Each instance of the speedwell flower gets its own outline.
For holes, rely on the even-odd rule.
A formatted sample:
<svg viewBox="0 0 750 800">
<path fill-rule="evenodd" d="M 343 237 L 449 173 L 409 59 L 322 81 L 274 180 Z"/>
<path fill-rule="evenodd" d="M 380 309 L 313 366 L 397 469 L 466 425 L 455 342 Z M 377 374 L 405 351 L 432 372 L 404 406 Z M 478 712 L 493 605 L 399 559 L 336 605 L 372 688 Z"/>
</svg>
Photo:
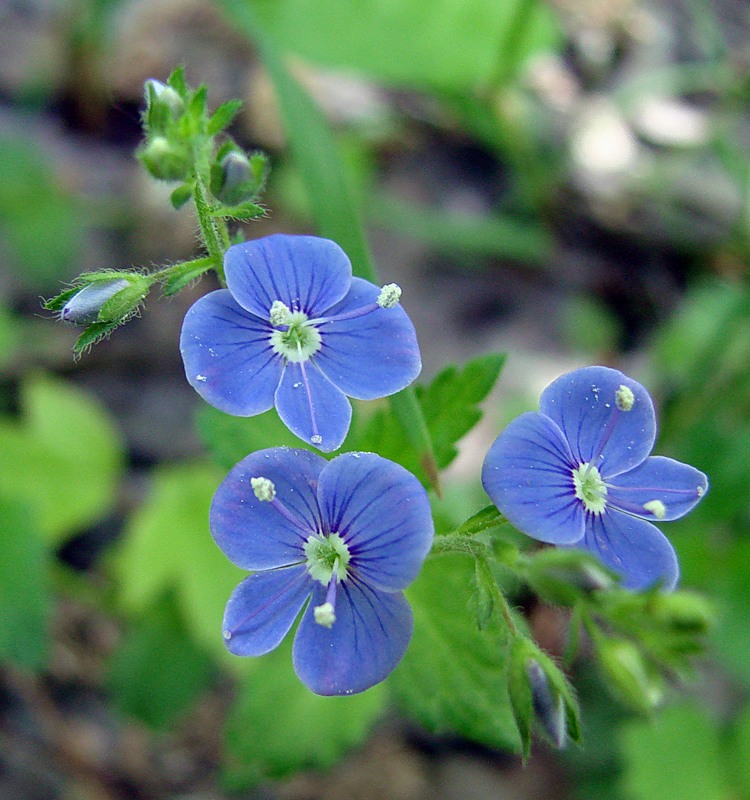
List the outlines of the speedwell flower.
<svg viewBox="0 0 750 800">
<path fill-rule="evenodd" d="M 326 452 L 340 448 L 351 422 L 350 397 L 364 401 L 387 396 L 403 389 L 415 379 L 422 366 L 413 324 L 399 304 L 400 290 L 394 283 L 381 288 L 352 275 L 351 264 L 342 249 L 329 239 L 278 234 L 230 247 L 225 256 L 225 272 L 228 289 L 210 292 L 195 303 L 185 316 L 180 345 L 188 381 L 206 401 L 223 411 L 236 416 L 253 416 L 276 406 L 280 418 L 295 435 Z"/>
<path fill-rule="evenodd" d="M 240 583 L 228 601 L 224 618 L 224 636 L 229 651 L 240 656 L 260 656 L 278 647 L 304 607 L 293 645 L 293 665 L 298 676 L 313 692 L 323 695 L 345 695 L 363 691 L 386 678 L 402 658 L 412 635 L 412 612 L 402 591 L 418 574 L 433 541 L 433 525 L 427 494 L 416 478 L 400 466 L 372 453 L 345 453 L 328 462 L 320 456 L 302 449 L 273 448 L 253 453 L 237 464 L 218 488 L 210 510 L 211 529 L 216 543 L 233 563 L 254 573 Z"/>
<path fill-rule="evenodd" d="M 669 458 L 650 455 L 656 436 L 656 421 L 652 401 L 643 387 L 617 370 L 603 367 L 586 367 L 561 376 L 545 389 L 540 398 L 540 411 L 525 413 L 510 423 L 490 448 L 483 467 L 482 482 L 492 501 L 515 527 L 537 540 L 558 545 L 572 545 L 589 550 L 620 576 L 625 587 L 639 590 L 660 581 L 663 588 L 675 588 L 679 572 L 674 548 L 651 521 L 669 521 L 682 517 L 696 505 L 707 489 L 707 477 L 697 469 Z"/>
</svg>

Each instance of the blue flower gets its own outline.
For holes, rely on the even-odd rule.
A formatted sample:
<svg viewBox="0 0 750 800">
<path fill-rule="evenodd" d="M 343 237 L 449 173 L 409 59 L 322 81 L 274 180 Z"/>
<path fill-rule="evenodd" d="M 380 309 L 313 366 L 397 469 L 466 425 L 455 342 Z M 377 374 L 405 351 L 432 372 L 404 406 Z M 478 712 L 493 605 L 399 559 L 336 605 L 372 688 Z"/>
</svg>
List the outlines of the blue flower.
<svg viewBox="0 0 750 800">
<path fill-rule="evenodd" d="M 320 456 L 302 449 L 273 448 L 253 453 L 237 464 L 218 488 L 210 510 L 211 531 L 218 546 L 233 563 L 254 573 L 241 582 L 229 599 L 224 618 L 224 636 L 229 651 L 240 656 L 260 656 L 278 647 L 305 606 L 294 640 L 293 661 L 296 674 L 313 692 L 323 695 L 344 695 L 363 691 L 386 678 L 402 658 L 412 635 L 412 612 L 402 590 L 416 577 L 433 541 L 433 525 L 427 493 L 413 475 L 400 466 L 372 453 L 345 453 L 328 462 Z"/>
<path fill-rule="evenodd" d="M 421 371 L 421 361 L 414 327 L 399 303 L 400 290 L 394 283 L 382 288 L 352 275 L 351 264 L 340 247 L 328 239 L 278 234 L 230 247 L 225 256 L 225 271 L 228 289 L 213 291 L 198 300 L 187 312 L 182 329 L 180 346 L 188 382 L 212 405 L 231 415 L 252 416 L 276 407 L 280 417 L 294 434 L 327 453 L 342 445 L 351 421 L 350 397 L 366 401 L 396 393 L 411 383 Z"/>
<path fill-rule="evenodd" d="M 525 413 L 509 424 L 490 448 L 483 467 L 482 482 L 492 501 L 515 527 L 537 540 L 558 545 L 573 545 L 590 551 L 621 576 L 624 587 L 641 590 L 659 581 L 664 588 L 673 589 L 680 573 L 673 547 L 651 521 L 669 521 L 682 517 L 696 505 L 707 489 L 707 478 L 700 470 L 668 458 L 650 455 L 656 436 L 656 421 L 652 401 L 643 387 L 617 370 L 603 367 L 588 367 L 565 374 L 545 389 L 540 398 L 540 411 Z"/>
</svg>

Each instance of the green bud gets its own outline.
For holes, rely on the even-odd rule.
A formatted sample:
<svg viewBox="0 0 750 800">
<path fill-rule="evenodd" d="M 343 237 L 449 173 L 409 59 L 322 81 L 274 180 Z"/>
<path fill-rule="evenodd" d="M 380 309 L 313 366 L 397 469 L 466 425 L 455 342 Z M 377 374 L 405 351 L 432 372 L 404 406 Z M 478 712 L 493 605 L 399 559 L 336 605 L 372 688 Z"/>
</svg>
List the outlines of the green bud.
<svg viewBox="0 0 750 800">
<path fill-rule="evenodd" d="M 582 595 L 588 595 L 596 591 L 605 591 L 617 585 L 615 579 L 589 554 L 577 550 L 549 549 L 538 551 L 528 562 L 528 580 L 533 589 L 547 602 L 565 606 L 575 605 Z"/>
<path fill-rule="evenodd" d="M 684 633 L 707 634 L 713 625 L 715 617 L 714 609 L 708 601 L 699 595 L 683 591 L 674 593 L 655 595 L 649 602 L 648 608 L 656 620 L 668 626 L 675 632 Z"/>
<path fill-rule="evenodd" d="M 567 738 L 567 728 L 565 702 L 563 696 L 555 692 L 542 665 L 531 657 L 526 663 L 526 670 L 532 695 L 532 705 L 536 718 L 552 743 L 559 749 L 564 748 Z"/>
<path fill-rule="evenodd" d="M 179 117 L 183 112 L 185 108 L 184 102 L 176 90 L 170 86 L 156 79 L 148 79 L 144 85 L 144 89 L 147 103 L 150 108 L 156 105 L 164 106 L 170 113 L 173 118 Z"/>
<path fill-rule="evenodd" d="M 143 276 L 124 272 L 121 277 L 115 277 L 118 273 L 111 273 L 111 278 L 100 273 L 84 277 L 86 284 L 72 294 L 67 293 L 67 299 L 60 311 L 60 320 L 78 325 L 91 325 L 95 323 L 104 323 L 121 322 L 134 313 L 149 290 L 149 280 Z"/>
<path fill-rule="evenodd" d="M 154 136 L 138 151 L 138 157 L 152 176 L 160 180 L 177 181 L 185 180 L 188 176 L 191 168 L 190 156 L 187 148 L 179 144 L 175 144 L 163 136 Z"/>
<path fill-rule="evenodd" d="M 218 159 L 211 169 L 210 188 L 215 197 L 224 203 L 230 205 L 236 205 L 253 200 L 261 188 L 266 176 L 266 162 L 265 157 L 258 159 L 257 153 L 249 158 L 242 152 L 236 149 L 231 149 L 222 155 L 221 150 Z"/>
<path fill-rule="evenodd" d="M 648 715 L 659 705 L 663 698 L 664 687 L 661 677 L 656 671 L 644 658 L 637 647 L 627 639 L 606 638 L 602 636 L 594 641 L 601 668 L 610 688 L 630 708 L 640 713 Z"/>
</svg>

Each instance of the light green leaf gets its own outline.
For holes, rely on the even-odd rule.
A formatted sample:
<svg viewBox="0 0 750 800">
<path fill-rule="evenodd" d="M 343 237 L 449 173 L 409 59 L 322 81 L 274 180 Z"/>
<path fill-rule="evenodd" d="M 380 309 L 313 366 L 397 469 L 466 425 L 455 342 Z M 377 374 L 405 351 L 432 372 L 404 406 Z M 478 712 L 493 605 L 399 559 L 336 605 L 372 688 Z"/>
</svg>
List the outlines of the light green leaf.
<svg viewBox="0 0 750 800">
<path fill-rule="evenodd" d="M 245 0 L 262 15 L 264 23 L 285 49 L 317 63 L 333 67 L 345 67 L 395 85 L 432 87 L 447 90 L 461 90 L 489 84 L 499 71 L 510 71 L 532 53 L 553 49 L 560 42 L 560 34 L 549 5 L 535 0 L 372 0 L 354 3 L 342 3 L 338 0 L 276 0 L 269 2 Z"/>
<path fill-rule="evenodd" d="M 207 687 L 212 673 L 212 663 L 207 654 L 192 641 L 172 593 L 167 593 L 144 611 L 126 632 L 111 660 L 107 686 L 120 710 L 145 722 L 156 729 L 166 729 L 189 709 L 201 691 Z"/>
<path fill-rule="evenodd" d="M 279 778 L 304 768 L 325 768 L 330 766 L 348 749 L 361 742 L 383 710 L 385 695 L 382 684 L 361 694 L 345 697 L 321 697 L 310 692 L 293 673 L 291 654 L 292 637 L 288 636 L 280 648 L 256 660 L 249 661 L 249 669 L 242 688 L 228 720 L 226 732 L 227 758 L 225 779 L 232 789 L 237 790 L 270 778 Z"/>
<path fill-rule="evenodd" d="M 212 540 L 209 530 L 208 514 L 213 493 L 223 477 L 222 471 L 210 464 L 199 462 L 155 470 L 151 491 L 147 501 L 128 522 L 121 548 L 116 553 L 113 567 L 119 584 L 118 595 L 125 610 L 140 615 L 167 590 L 173 588 L 180 611 L 190 634 L 198 644 L 222 658 L 226 655 L 221 629 L 224 608 L 232 590 L 246 574 L 230 563 Z"/>
<path fill-rule="evenodd" d="M 21 420 L 0 419 L 0 491 L 21 499 L 38 512 L 40 529 L 49 539 L 60 540 L 85 527 L 107 513 L 111 507 L 122 467 L 122 448 L 117 432 L 100 404 L 81 390 L 56 378 L 40 374 L 29 378 L 21 387 Z"/>
<path fill-rule="evenodd" d="M 0 495 L 0 604 L 0 662 L 9 661 L 22 667 L 32 669 L 42 667 L 46 661 L 48 645 L 47 628 L 50 606 L 47 584 L 47 563 L 48 555 L 28 507 L 5 495 Z"/>
<path fill-rule="evenodd" d="M 725 800 L 729 796 L 716 727 L 703 710 L 693 705 L 682 705 L 665 709 L 652 723 L 632 720 L 622 728 L 621 739 L 625 766 L 622 781 L 628 797 L 634 800 L 662 800 L 673 797 L 682 800 Z"/>
<path fill-rule="evenodd" d="M 403 661 L 387 682 L 402 707 L 432 731 L 456 733 L 489 746 L 518 751 L 519 740 L 507 694 L 504 634 L 496 622 L 479 631 L 470 606 L 474 568 L 472 559 L 458 555 L 445 555 L 428 559 L 415 583 L 406 591 L 414 612 L 414 635 Z"/>
</svg>

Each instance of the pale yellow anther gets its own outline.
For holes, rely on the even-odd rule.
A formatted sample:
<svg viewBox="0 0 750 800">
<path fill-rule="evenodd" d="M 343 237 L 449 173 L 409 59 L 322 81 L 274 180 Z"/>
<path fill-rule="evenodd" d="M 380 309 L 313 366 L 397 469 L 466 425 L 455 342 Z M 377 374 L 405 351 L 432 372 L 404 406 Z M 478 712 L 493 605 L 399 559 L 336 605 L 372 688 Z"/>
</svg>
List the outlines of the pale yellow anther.
<svg viewBox="0 0 750 800">
<path fill-rule="evenodd" d="M 634 394 L 630 388 L 621 384 L 615 393 L 615 401 L 617 408 L 621 411 L 629 411 L 632 409 L 635 402 L 635 398 Z"/>
<path fill-rule="evenodd" d="M 664 503 L 658 499 L 654 499 L 643 504 L 643 508 L 657 519 L 663 519 L 666 514 L 666 507 Z"/>
<path fill-rule="evenodd" d="M 392 308 L 399 302 L 402 292 L 401 288 L 396 283 L 391 283 L 383 286 L 377 299 L 377 304 L 383 308 Z"/>
<path fill-rule="evenodd" d="M 333 605 L 329 602 L 326 602 L 321 605 L 314 608 L 314 618 L 316 623 L 327 628 L 332 628 L 336 618 Z"/>
<path fill-rule="evenodd" d="M 250 484 L 257 499 L 264 502 L 269 502 L 275 499 L 276 493 L 275 487 L 272 481 L 264 477 L 255 477 L 250 479 Z"/>
</svg>

